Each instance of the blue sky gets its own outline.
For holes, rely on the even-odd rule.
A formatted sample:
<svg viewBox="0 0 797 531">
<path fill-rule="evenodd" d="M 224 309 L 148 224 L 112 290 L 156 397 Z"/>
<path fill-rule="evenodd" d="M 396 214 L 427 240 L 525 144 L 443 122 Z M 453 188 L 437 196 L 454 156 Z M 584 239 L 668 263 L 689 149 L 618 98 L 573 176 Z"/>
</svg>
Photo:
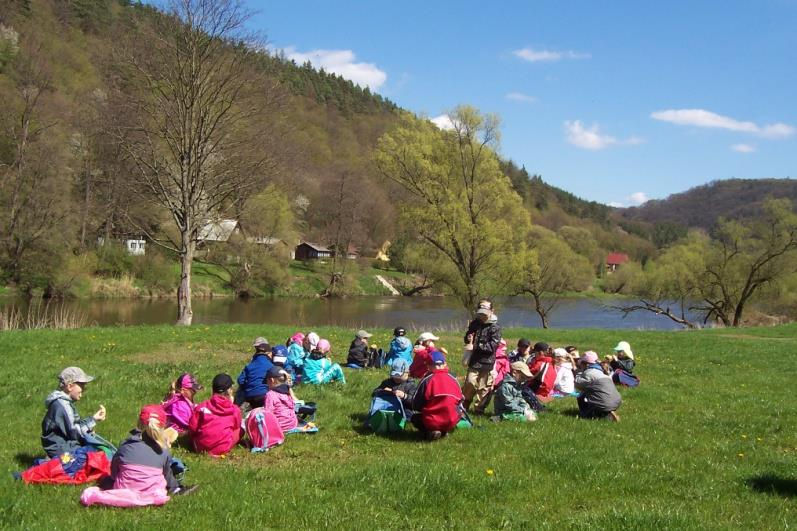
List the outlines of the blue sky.
<svg viewBox="0 0 797 531">
<path fill-rule="evenodd" d="M 632 2 L 446 1 L 327 1 L 283 2 L 247 0 L 257 13 L 249 25 L 264 34 L 271 46 L 368 86 L 407 109 L 436 119 L 458 104 L 466 103 L 502 116 L 501 153 L 553 184 L 585 198 L 610 204 L 633 205 L 647 198 L 661 198 L 713 180 L 730 178 L 797 177 L 797 0 Z"/>
</svg>

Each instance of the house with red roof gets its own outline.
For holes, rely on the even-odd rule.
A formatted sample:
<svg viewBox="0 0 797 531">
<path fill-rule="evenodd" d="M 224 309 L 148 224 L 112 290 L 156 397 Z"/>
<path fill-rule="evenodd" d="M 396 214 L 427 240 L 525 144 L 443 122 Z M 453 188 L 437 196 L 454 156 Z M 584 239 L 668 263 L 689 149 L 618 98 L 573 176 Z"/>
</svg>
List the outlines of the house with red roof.
<svg viewBox="0 0 797 531">
<path fill-rule="evenodd" d="M 616 271 L 619 267 L 629 261 L 630 259 L 628 255 L 624 253 L 612 252 L 608 254 L 606 261 L 606 272 L 612 272 Z"/>
</svg>

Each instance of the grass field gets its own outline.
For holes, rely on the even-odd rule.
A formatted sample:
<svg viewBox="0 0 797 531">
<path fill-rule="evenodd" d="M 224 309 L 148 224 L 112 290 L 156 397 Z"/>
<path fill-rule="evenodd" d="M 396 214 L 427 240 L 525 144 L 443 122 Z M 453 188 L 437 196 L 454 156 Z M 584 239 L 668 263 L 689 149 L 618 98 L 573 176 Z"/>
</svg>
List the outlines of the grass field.
<svg viewBox="0 0 797 531">
<path fill-rule="evenodd" d="M 5 479 L 0 482 L 0 526 L 30 529 L 140 529 L 175 527 L 187 529 L 341 528 L 354 529 L 400 528 L 659 529 L 782 529 L 797 526 L 797 404 L 790 394 L 797 372 L 792 364 L 797 352 L 797 325 L 768 328 L 682 332 L 650 332 L 506 330 L 504 335 L 512 342 L 522 335 L 556 344 L 572 344 L 606 353 L 620 338 L 630 341 L 637 355 L 641 387 L 623 392 L 620 424 L 575 419 L 575 400 L 558 401 L 534 424 L 493 423 L 478 418 L 474 429 L 462 430 L 436 443 L 421 442 L 411 428 L 394 438 L 380 438 L 361 429 L 372 388 L 385 376 L 379 371 L 347 372 L 347 386 L 297 387 L 298 397 L 319 402 L 319 434 L 291 436 L 284 445 L 263 455 L 252 455 L 240 447 L 222 461 L 174 449 L 190 468 L 186 482 L 201 484 L 200 491 L 157 508 L 126 510 L 81 507 L 78 500 L 82 487 L 27 486 L 11 479 L 11 472 L 25 468 L 33 456 L 41 454 L 39 433 L 45 395 L 55 387 L 57 374 L 63 366 L 78 365 L 98 377 L 88 388 L 78 408 L 86 416 L 105 403 L 109 416 L 97 431 L 118 442 L 134 424 L 139 406 L 160 400 L 170 381 L 183 371 L 193 371 L 205 385 L 221 370 L 236 376 L 249 358 L 251 340 L 259 334 L 280 341 L 295 330 L 283 327 L 226 325 L 181 329 L 170 327 L 97 328 L 72 331 L 25 331 L 0 333 L 0 364 L 6 387 L 0 398 L 4 429 L 0 433 L 0 460 Z M 341 361 L 352 332 L 323 327 L 317 331 L 332 340 L 334 357 Z M 457 352 L 460 338 L 444 333 L 442 343 Z M 386 345 L 388 331 L 379 331 L 377 341 Z"/>
</svg>

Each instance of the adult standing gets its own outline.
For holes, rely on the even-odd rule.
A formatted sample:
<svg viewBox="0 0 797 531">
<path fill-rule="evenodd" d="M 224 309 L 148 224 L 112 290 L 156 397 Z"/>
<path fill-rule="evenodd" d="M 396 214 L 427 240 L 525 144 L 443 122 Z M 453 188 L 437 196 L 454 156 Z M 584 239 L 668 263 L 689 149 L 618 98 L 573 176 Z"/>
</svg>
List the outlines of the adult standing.
<svg viewBox="0 0 797 531">
<path fill-rule="evenodd" d="M 464 338 L 465 344 L 473 344 L 473 349 L 468 364 L 468 368 L 463 385 L 464 406 L 466 410 L 474 403 L 474 411 L 478 414 L 484 414 L 484 410 L 487 404 L 486 397 L 492 387 L 496 351 L 502 338 L 501 331 L 496 319 L 491 319 L 493 314 L 491 302 L 483 300 L 479 304 L 475 318 L 469 325 L 468 330 Z"/>
</svg>

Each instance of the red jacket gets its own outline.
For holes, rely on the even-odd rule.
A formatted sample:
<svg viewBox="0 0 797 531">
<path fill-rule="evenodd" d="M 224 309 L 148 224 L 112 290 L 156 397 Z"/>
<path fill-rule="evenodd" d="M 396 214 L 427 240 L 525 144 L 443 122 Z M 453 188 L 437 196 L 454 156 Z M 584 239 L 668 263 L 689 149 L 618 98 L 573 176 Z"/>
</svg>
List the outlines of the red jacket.
<svg viewBox="0 0 797 531">
<path fill-rule="evenodd" d="M 226 396 L 214 394 L 211 398 L 197 405 L 189 423 L 189 428 L 196 452 L 207 452 L 213 455 L 220 455 L 228 453 L 238 442 L 241 436 L 241 414 L 239 408 Z"/>
<path fill-rule="evenodd" d="M 556 370 L 552 358 L 545 356 L 536 356 L 530 366 L 530 370 L 535 377 L 535 380 L 539 380 L 539 385 L 535 391 L 535 394 L 540 397 L 548 397 L 553 392 L 556 379 Z M 537 373 L 543 370 L 543 374 L 537 377 Z"/>
<path fill-rule="evenodd" d="M 461 404 L 463 397 L 458 381 L 445 369 L 434 369 L 420 383 L 413 402 L 413 408 L 421 417 L 424 427 L 429 431 L 440 431 L 446 433 L 453 430 L 461 418 Z"/>
<path fill-rule="evenodd" d="M 409 372 L 410 377 L 418 379 L 422 378 L 428 373 L 428 367 L 431 362 L 431 354 L 432 350 L 423 346 L 416 346 L 413 350 L 414 356 Z"/>
</svg>

